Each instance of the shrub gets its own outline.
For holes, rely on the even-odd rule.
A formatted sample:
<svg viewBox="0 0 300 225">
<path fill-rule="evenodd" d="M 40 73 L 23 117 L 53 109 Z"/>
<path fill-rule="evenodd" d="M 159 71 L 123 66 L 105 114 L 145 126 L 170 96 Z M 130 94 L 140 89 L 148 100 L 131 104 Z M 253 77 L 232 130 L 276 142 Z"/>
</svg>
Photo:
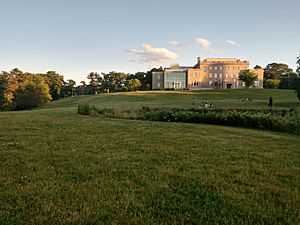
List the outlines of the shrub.
<svg viewBox="0 0 300 225">
<path fill-rule="evenodd" d="M 294 116 L 295 112 L 291 112 L 289 113 L 285 110 L 223 110 L 219 110 L 191 109 L 155 109 L 145 108 L 143 111 L 144 114 L 143 119 L 157 121 L 174 122 L 203 123 L 221 125 L 234 126 L 254 128 L 278 131 L 281 131 L 295 133 L 300 133 L 300 119 Z"/>
<path fill-rule="evenodd" d="M 90 115 L 95 112 L 99 112 L 98 111 L 94 105 L 86 104 L 80 104 L 82 105 L 78 105 L 78 113 L 84 115 Z"/>
<path fill-rule="evenodd" d="M 279 88 L 280 82 L 280 80 L 272 79 L 267 79 L 266 81 L 265 79 L 264 86 L 266 88 L 275 89 Z"/>
</svg>

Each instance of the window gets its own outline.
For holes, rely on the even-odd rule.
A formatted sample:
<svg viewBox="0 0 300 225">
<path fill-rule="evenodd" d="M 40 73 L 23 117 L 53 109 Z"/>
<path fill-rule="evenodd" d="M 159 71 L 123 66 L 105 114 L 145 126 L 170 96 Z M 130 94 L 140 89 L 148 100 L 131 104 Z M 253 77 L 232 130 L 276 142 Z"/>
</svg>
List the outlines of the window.
<svg viewBox="0 0 300 225">
<path fill-rule="evenodd" d="M 216 79 L 218 77 L 217 73 L 215 73 L 214 76 Z"/>
<path fill-rule="evenodd" d="M 220 66 L 220 70 L 224 69 L 222 68 L 224 67 Z"/>
<path fill-rule="evenodd" d="M 214 70 L 218 70 L 218 67 L 216 66 L 215 65 Z"/>
<path fill-rule="evenodd" d="M 229 70 L 229 66 L 226 66 L 226 70 Z"/>
<path fill-rule="evenodd" d="M 203 80 L 206 81 L 207 77 L 205 76 L 204 75 Z"/>
<path fill-rule="evenodd" d="M 204 72 L 208 71 L 207 70 L 207 67 L 205 65 L 204 67 Z"/>
<path fill-rule="evenodd" d="M 159 80 L 160 79 L 160 75 L 157 75 L 157 79 Z"/>
<path fill-rule="evenodd" d="M 228 74 L 226 73 L 225 77 L 226 75 L 226 78 L 228 78 Z"/>
<path fill-rule="evenodd" d="M 240 77 L 238 76 L 240 75 L 236 74 L 236 78 Z"/>
<path fill-rule="evenodd" d="M 210 70 L 212 70 L 212 66 L 210 66 Z"/>
<path fill-rule="evenodd" d="M 212 78 L 212 73 L 211 74 L 210 72 L 209 77 Z"/>
<path fill-rule="evenodd" d="M 237 70 L 240 70 L 240 67 L 238 65 Z"/>
<path fill-rule="evenodd" d="M 223 76 L 222 72 L 221 74 L 220 72 L 219 77 L 222 78 Z"/>
<path fill-rule="evenodd" d="M 160 83 L 157 83 L 157 87 L 160 88 Z"/>
<path fill-rule="evenodd" d="M 196 71 L 193 76 L 195 77 L 193 78 L 195 78 L 197 74 L 196 75 Z"/>
<path fill-rule="evenodd" d="M 232 70 L 236 69 L 234 68 L 236 67 L 232 66 Z"/>
<path fill-rule="evenodd" d="M 246 65 L 245 67 L 245 71 L 247 69 Z"/>
<path fill-rule="evenodd" d="M 233 78 L 233 76 L 235 75 L 231 74 L 231 78 Z"/>
</svg>

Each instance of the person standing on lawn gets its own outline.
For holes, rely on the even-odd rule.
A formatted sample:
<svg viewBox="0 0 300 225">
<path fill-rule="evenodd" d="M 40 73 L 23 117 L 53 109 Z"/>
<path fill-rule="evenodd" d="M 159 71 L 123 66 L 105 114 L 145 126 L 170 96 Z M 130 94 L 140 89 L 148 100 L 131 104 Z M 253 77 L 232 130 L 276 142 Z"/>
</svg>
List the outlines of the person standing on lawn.
<svg viewBox="0 0 300 225">
<path fill-rule="evenodd" d="M 268 106 L 268 108 L 272 108 L 273 104 L 273 99 L 270 95 Z"/>
</svg>

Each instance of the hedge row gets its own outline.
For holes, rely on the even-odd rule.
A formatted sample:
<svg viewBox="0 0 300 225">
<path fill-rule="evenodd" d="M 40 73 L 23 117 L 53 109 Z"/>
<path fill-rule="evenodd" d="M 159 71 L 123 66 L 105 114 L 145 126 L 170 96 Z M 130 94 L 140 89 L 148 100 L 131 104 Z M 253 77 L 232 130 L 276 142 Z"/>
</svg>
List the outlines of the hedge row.
<svg viewBox="0 0 300 225">
<path fill-rule="evenodd" d="M 255 128 L 268 130 L 279 131 L 294 133 L 300 134 L 300 119 L 292 115 L 292 113 L 286 110 L 275 111 L 269 110 L 220 110 L 184 109 L 154 109 L 144 108 L 144 114 L 143 119 L 155 121 L 176 122 L 197 123 L 201 123 L 221 125 Z"/>
</svg>

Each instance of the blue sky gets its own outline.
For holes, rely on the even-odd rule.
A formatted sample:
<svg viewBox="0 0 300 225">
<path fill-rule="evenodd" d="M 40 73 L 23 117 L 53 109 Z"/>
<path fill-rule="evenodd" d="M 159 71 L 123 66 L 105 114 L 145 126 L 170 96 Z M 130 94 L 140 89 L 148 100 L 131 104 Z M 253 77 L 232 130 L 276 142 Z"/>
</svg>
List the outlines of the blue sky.
<svg viewBox="0 0 300 225">
<path fill-rule="evenodd" d="M 130 72 L 145 71 L 154 66 L 168 66 L 172 63 L 179 63 L 183 65 L 195 65 L 197 55 L 202 58 L 213 57 L 233 57 L 250 60 L 252 66 L 258 64 L 264 67 L 267 63 L 276 62 L 287 63 L 291 68 L 296 69 L 295 62 L 300 50 L 300 17 L 299 12 L 300 0 L 254 0 L 250 1 L 234 0 L 187 0 L 183 1 L 169 0 L 58 0 L 0 0 L 0 70 L 8 71 L 16 67 L 24 71 L 33 72 L 45 72 L 49 70 L 54 70 L 64 75 L 66 79 L 73 79 L 77 81 L 85 80 L 88 73 L 92 71 L 102 72 L 117 71 Z"/>
</svg>

